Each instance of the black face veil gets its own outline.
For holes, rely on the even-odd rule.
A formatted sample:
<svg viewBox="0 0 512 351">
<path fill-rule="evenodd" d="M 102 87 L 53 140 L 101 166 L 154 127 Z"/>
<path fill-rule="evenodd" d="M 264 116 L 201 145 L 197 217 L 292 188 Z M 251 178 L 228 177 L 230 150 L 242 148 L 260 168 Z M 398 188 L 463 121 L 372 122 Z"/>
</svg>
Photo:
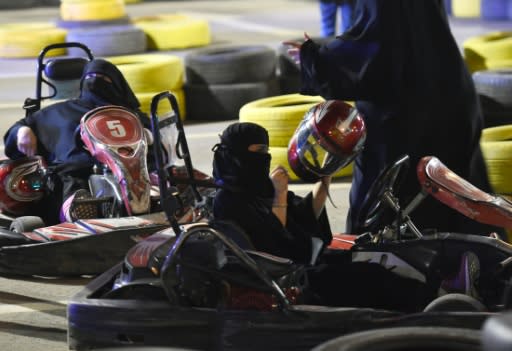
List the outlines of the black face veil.
<svg viewBox="0 0 512 351">
<path fill-rule="evenodd" d="M 116 66 L 108 61 L 101 59 L 93 59 L 85 67 L 81 80 L 81 93 L 80 98 L 89 102 L 97 106 L 106 105 L 117 105 L 129 108 L 134 110 L 138 109 L 140 105 L 138 100 L 134 94 L 125 78 Z M 109 82 L 100 76 L 89 75 L 93 73 L 108 77 L 112 81 Z"/>
<path fill-rule="evenodd" d="M 213 175 L 216 181 L 219 185 L 234 189 L 248 193 L 256 194 L 262 197 L 273 197 L 273 187 L 269 177 L 271 155 L 267 153 L 262 153 L 249 151 L 248 147 L 253 144 L 258 144 L 269 145 L 269 139 L 267 131 L 262 127 L 254 123 L 246 122 L 232 124 L 226 128 L 220 137 L 222 141 L 214 146 Z"/>
</svg>

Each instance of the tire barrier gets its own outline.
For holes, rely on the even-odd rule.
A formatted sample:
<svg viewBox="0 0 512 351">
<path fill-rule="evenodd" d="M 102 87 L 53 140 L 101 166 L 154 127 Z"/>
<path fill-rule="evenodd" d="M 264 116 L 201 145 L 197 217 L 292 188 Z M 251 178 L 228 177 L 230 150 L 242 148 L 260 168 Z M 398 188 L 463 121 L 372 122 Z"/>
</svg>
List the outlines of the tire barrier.
<svg viewBox="0 0 512 351">
<path fill-rule="evenodd" d="M 500 194 L 506 196 L 512 196 L 512 125 L 505 125 L 489 128 L 485 128 L 482 132 L 480 143 L 484 159 L 486 163 L 489 180 L 493 189 L 494 193 Z"/>
<path fill-rule="evenodd" d="M 224 84 L 239 83 L 260 82 L 267 81 L 275 77 L 276 63 L 276 56 L 275 52 L 272 48 L 263 45 L 259 46 L 228 46 L 212 48 L 199 49 L 185 57 L 186 82 L 192 84 Z"/>
<path fill-rule="evenodd" d="M 241 122 L 254 122 L 266 128 L 269 134 L 269 138 L 270 146 L 277 147 L 287 147 L 290 140 L 305 114 L 309 109 L 319 103 L 325 100 L 319 96 L 308 96 L 297 94 L 285 94 L 287 95 L 274 96 L 253 101 L 246 104 L 240 109 L 239 118 Z"/>
<path fill-rule="evenodd" d="M 139 54 L 145 52 L 147 47 L 146 36 L 142 30 L 135 26 L 129 24 L 127 25 L 119 25 L 101 26 L 94 28 L 71 29 L 67 31 L 66 41 L 71 42 L 79 42 L 85 44 L 92 51 L 95 56 L 111 56 L 122 55 Z M 71 48 L 67 50 L 69 54 L 76 54 L 83 51 L 77 48 Z"/>
<path fill-rule="evenodd" d="M 461 18 L 476 18 L 480 17 L 481 9 L 481 0 L 452 0 L 451 7 L 453 16 Z"/>
<path fill-rule="evenodd" d="M 500 69 L 480 71 L 473 73 L 473 78 L 476 90 L 479 96 L 484 117 L 484 127 L 487 128 L 503 125 L 512 124 L 512 68 L 508 69 Z"/>
<path fill-rule="evenodd" d="M 481 351 L 481 332 L 478 330 L 450 327 L 438 327 L 423 326 L 419 327 L 398 327 L 377 329 L 353 333 L 330 340 L 314 348 L 312 351 L 388 351 L 413 350 L 438 350 L 461 351 Z"/>
<path fill-rule="evenodd" d="M 251 101 L 278 94 L 279 90 L 277 79 L 261 82 L 224 84 L 192 84 L 186 83 L 184 86 L 186 101 L 188 119 L 192 120 L 209 121 L 217 121 L 238 119 L 240 110 L 242 106 Z"/>
<path fill-rule="evenodd" d="M 116 19 L 108 20 L 97 20 L 81 21 L 65 20 L 59 19 L 56 21 L 56 25 L 61 28 L 68 29 L 66 30 L 93 28 L 110 26 L 121 25 L 127 25 L 131 24 L 131 19 L 127 16 Z"/>
<path fill-rule="evenodd" d="M 124 0 L 61 0 L 60 13 L 61 20 L 72 21 L 87 21 L 91 20 L 95 21 L 102 20 L 109 20 L 127 17 Z"/>
<path fill-rule="evenodd" d="M 107 59 L 119 68 L 135 93 L 148 93 L 179 90 L 183 85 L 183 80 L 184 72 L 182 59 L 178 56 L 159 54 L 142 54 L 138 55 L 132 55 L 107 57 Z"/>
<path fill-rule="evenodd" d="M 463 47 L 464 57 L 469 70 L 472 72 L 491 69 L 495 68 L 512 67 L 512 32 L 508 31 L 498 31 L 470 38 L 463 42 Z"/>
<path fill-rule="evenodd" d="M 186 48 L 204 46 L 211 43 L 211 35 L 209 25 L 207 21 L 178 14 L 171 15 L 148 16 L 140 17 L 134 17 L 131 22 L 139 28 L 144 31 L 147 37 L 148 49 L 153 50 L 163 50 L 182 49 Z"/>
<path fill-rule="evenodd" d="M 203 49 L 199 49 L 185 57 L 185 69 L 186 83 L 184 87 L 185 91 L 188 118 L 192 120 L 225 120 L 238 119 L 240 108 L 246 104 L 252 101 L 279 94 L 279 86 L 276 76 L 276 51 L 269 47 L 261 45 L 254 46 L 227 46 Z"/>
<path fill-rule="evenodd" d="M 67 31 L 57 27 L 51 23 L 14 23 L 0 25 L 0 57 L 5 58 L 20 58 L 37 57 L 43 47 L 56 43 L 65 42 Z M 47 57 L 56 56 L 61 56 L 66 54 L 66 49 L 57 49 L 49 51 Z"/>
<path fill-rule="evenodd" d="M 162 92 L 160 91 L 156 92 L 144 93 L 135 93 L 141 105 L 140 110 L 150 116 L 151 111 L 151 104 L 153 97 Z M 179 113 L 182 121 L 186 121 L 186 107 L 184 89 L 178 89 L 170 91 L 176 98 L 178 105 Z M 157 111 L 157 116 L 161 117 L 167 114 L 172 111 L 172 109 L 166 98 L 159 103 Z"/>
</svg>

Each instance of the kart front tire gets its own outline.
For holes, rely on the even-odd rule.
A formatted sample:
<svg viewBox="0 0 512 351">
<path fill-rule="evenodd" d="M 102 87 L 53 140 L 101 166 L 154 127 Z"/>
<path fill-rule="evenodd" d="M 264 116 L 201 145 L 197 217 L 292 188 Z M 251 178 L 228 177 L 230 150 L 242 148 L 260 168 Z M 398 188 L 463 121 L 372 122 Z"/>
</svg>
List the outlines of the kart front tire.
<svg viewBox="0 0 512 351">
<path fill-rule="evenodd" d="M 44 221 L 40 217 L 36 216 L 23 216 L 15 219 L 11 224 L 9 229 L 14 232 L 19 233 L 29 232 L 34 230 L 45 226 Z"/>
<path fill-rule="evenodd" d="M 330 340 L 314 348 L 312 351 L 402 351 L 406 350 L 410 351 L 431 350 L 458 351 L 481 351 L 481 332 L 477 330 L 448 327 L 427 327 L 405 327 L 385 328 L 354 333 Z"/>
</svg>

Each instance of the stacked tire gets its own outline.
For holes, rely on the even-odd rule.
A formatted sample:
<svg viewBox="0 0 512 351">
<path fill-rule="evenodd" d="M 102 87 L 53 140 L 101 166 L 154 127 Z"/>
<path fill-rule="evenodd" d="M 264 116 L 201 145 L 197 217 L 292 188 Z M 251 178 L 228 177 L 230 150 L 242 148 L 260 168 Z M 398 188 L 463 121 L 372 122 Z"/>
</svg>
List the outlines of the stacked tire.
<svg viewBox="0 0 512 351">
<path fill-rule="evenodd" d="M 307 111 L 315 105 L 324 101 L 323 97 L 317 96 L 308 96 L 297 94 L 287 94 L 265 98 L 253 101 L 246 104 L 240 109 L 239 120 L 242 122 L 252 122 L 260 125 L 267 129 L 269 136 L 269 140 L 270 152 L 272 156 L 271 165 L 272 168 L 278 165 L 284 166 L 287 170 L 291 181 L 299 181 L 300 179 L 290 167 L 288 161 L 288 144 Z M 352 175 L 352 164 L 335 174 L 335 177 L 343 177 Z"/>
<path fill-rule="evenodd" d="M 60 13 L 60 18 L 56 25 L 67 30 L 66 42 L 79 42 L 84 44 L 89 47 L 95 56 L 110 56 L 136 54 L 145 52 L 147 48 L 147 40 L 146 35 L 143 30 L 132 24 L 127 14 L 125 4 L 125 0 L 61 0 Z"/>
<path fill-rule="evenodd" d="M 508 31 L 496 31 L 477 36 L 472 37 L 463 42 L 464 59 L 470 71 L 473 72 L 497 68 L 512 67 L 512 32 Z"/>
<path fill-rule="evenodd" d="M 276 59 L 275 50 L 269 47 L 261 45 L 254 46 L 223 46 L 211 48 L 199 49 L 185 56 L 185 83 L 184 87 L 188 118 L 192 120 L 199 120 L 216 121 L 238 119 L 240 108 L 248 102 L 279 94 L 279 90 L 276 75 Z"/>
<path fill-rule="evenodd" d="M 205 46 L 211 43 L 211 35 L 208 22 L 202 19 L 192 17 L 180 14 L 166 14 L 161 15 L 134 17 L 131 22 L 145 33 L 147 40 L 147 49 L 160 51 L 182 49 Z"/>
<path fill-rule="evenodd" d="M 473 74 L 473 78 L 475 85 L 481 104 L 484 117 L 484 127 L 487 128 L 510 124 L 512 124 L 512 68 L 497 69 L 478 71 Z"/>
<path fill-rule="evenodd" d="M 512 200 L 512 124 L 483 129 L 480 144 L 486 165 L 489 178 L 494 193 L 498 194 L 504 197 Z M 507 231 L 509 240 L 512 240 L 512 231 Z"/>
<path fill-rule="evenodd" d="M 149 115 L 152 98 L 156 95 L 164 91 L 169 91 L 176 96 L 179 107 L 180 116 L 184 121 L 186 114 L 185 100 L 183 88 L 184 78 L 183 60 L 177 56 L 162 54 L 141 54 L 139 55 L 133 55 L 117 56 L 108 58 L 109 61 L 116 65 L 123 74 L 141 104 L 141 110 Z M 159 106 L 158 115 L 163 116 L 172 110 L 166 99 Z"/>
<path fill-rule="evenodd" d="M 0 25 L 0 57 L 5 58 L 26 58 L 37 57 L 41 51 L 43 47 L 56 43 L 65 41 L 67 32 L 66 30 L 59 28 L 54 23 L 36 22 L 30 23 L 18 23 L 4 24 Z M 47 57 L 56 56 L 61 56 L 66 54 L 66 49 L 58 49 L 49 51 Z"/>
</svg>

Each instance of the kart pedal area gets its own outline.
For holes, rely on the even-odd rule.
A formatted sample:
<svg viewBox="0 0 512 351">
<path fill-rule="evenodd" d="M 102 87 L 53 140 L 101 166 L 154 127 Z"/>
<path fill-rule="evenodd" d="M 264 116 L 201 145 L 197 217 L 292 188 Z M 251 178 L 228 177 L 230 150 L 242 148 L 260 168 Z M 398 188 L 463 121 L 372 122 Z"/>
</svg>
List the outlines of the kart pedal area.
<svg viewBox="0 0 512 351">
<path fill-rule="evenodd" d="M 444 204 L 455 209 L 466 216 L 481 223 L 512 229 L 512 202 L 502 197 L 490 194 L 481 190 L 456 174 L 448 168 L 438 159 L 432 156 L 428 156 L 421 159 L 417 168 L 417 175 L 423 191 L 431 195 Z"/>
</svg>

